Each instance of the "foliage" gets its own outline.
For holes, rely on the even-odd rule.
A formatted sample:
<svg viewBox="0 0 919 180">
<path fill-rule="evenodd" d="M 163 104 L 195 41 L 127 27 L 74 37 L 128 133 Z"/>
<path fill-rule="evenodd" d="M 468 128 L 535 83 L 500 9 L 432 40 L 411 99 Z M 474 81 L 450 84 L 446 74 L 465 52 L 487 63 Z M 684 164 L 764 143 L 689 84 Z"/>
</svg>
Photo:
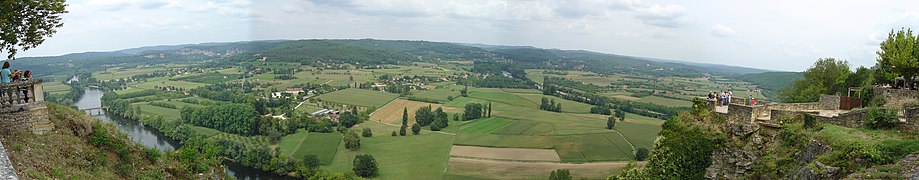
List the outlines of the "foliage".
<svg viewBox="0 0 919 180">
<path fill-rule="evenodd" d="M 344 137 L 343 139 L 345 148 L 350 150 L 355 151 L 359 149 L 361 145 L 361 141 L 360 138 L 356 132 L 352 131 L 348 131 L 344 133 Z"/>
<path fill-rule="evenodd" d="M 372 135 L 372 130 L 370 128 L 364 127 L 366 128 L 363 128 L 362 132 L 362 136 L 365 137 L 372 137 L 373 133 Z"/>
<path fill-rule="evenodd" d="M 561 112 L 561 103 L 556 103 L 554 99 L 548 99 L 550 98 L 543 97 L 541 100 L 540 109 L 554 112 Z"/>
<path fill-rule="evenodd" d="M 356 175 L 369 178 L 377 175 L 378 168 L 377 163 L 373 156 L 368 154 L 361 155 L 357 155 L 354 159 L 353 164 L 353 170 Z"/>
<path fill-rule="evenodd" d="M 303 157 L 302 164 L 306 167 L 314 170 L 319 168 L 320 164 L 320 159 L 315 155 L 311 154 Z"/>
<path fill-rule="evenodd" d="M 644 147 L 639 147 L 641 148 L 638 148 L 635 154 L 635 160 L 638 161 L 644 161 L 647 157 L 649 153 L 649 151 L 648 149 Z"/>
<path fill-rule="evenodd" d="M 255 135 L 258 125 L 258 115 L 254 108 L 251 106 L 240 104 L 220 104 L 222 105 L 210 106 L 199 108 L 185 107 L 181 109 L 181 114 L 183 122 L 194 124 L 200 126 L 208 127 L 220 130 L 225 132 L 244 135 Z"/>
<path fill-rule="evenodd" d="M 812 66 L 803 73 L 804 78 L 795 81 L 793 85 L 783 90 L 780 95 L 782 101 L 789 102 L 816 102 L 821 94 L 827 94 L 844 93 L 847 91 L 850 84 L 860 84 L 863 82 L 845 82 L 849 80 L 848 76 L 853 73 L 849 69 L 849 63 L 844 60 L 837 60 L 834 58 L 820 58 Z"/>
<path fill-rule="evenodd" d="M 738 76 L 737 75 L 737 79 L 744 81 L 749 82 L 755 85 L 763 90 L 763 94 L 771 99 L 779 99 L 779 93 L 785 88 L 793 85 L 795 80 L 799 80 L 803 78 L 803 73 L 799 72 L 762 72 L 764 73 L 746 74 Z"/>
<path fill-rule="evenodd" d="M 701 116 L 697 116 L 687 113 L 685 113 L 672 120 L 667 121 L 662 125 L 663 129 L 659 134 L 659 139 L 655 143 L 653 150 L 647 160 L 647 164 L 642 168 L 634 170 L 628 170 L 614 178 L 623 179 L 704 179 L 706 170 L 705 170 L 711 163 L 711 155 L 714 150 L 722 146 L 726 138 L 724 135 L 710 130 L 705 127 L 696 125 L 692 122 L 705 121 L 711 121 L 706 119 L 700 119 L 711 117 L 706 115 Z"/>
<path fill-rule="evenodd" d="M 438 131 L 449 126 L 449 124 L 448 115 L 444 111 L 442 107 L 438 107 L 438 108 L 434 113 L 434 121 L 430 128 L 431 128 L 432 131 Z"/>
<path fill-rule="evenodd" d="M 432 107 L 429 105 L 430 106 L 422 107 L 416 110 L 415 117 L 416 123 L 421 125 L 422 126 L 427 126 L 431 124 L 434 121 L 435 115 L 432 110 Z"/>
<path fill-rule="evenodd" d="M 13 59 L 19 50 L 28 50 L 36 47 L 44 42 L 45 38 L 51 37 L 57 31 L 56 29 L 63 26 L 61 15 L 68 12 L 65 9 L 66 5 L 64 0 L 34 0 L 32 1 L 3 1 L 0 5 L 0 22 L 0 26 L 3 31 L 0 31 L 0 52 L 6 51 L 9 59 Z"/>
<path fill-rule="evenodd" d="M 464 110 L 463 116 L 464 116 L 463 120 L 471 120 L 478 119 L 483 117 L 483 107 L 481 104 L 477 103 L 470 103 L 465 105 Z"/>
<path fill-rule="evenodd" d="M 404 108 L 403 112 L 402 123 L 400 128 L 399 133 L 400 136 L 404 136 L 406 135 L 406 131 L 408 119 L 407 108 Z"/>
<path fill-rule="evenodd" d="M 602 106 L 594 106 L 590 108 L 590 113 L 594 114 L 611 115 L 612 113 L 610 109 L 606 107 Z"/>
<path fill-rule="evenodd" d="M 607 121 L 607 125 L 606 128 L 609 129 L 613 129 L 615 127 L 616 123 L 616 121 L 614 117 L 612 116 L 610 116 Z"/>
<path fill-rule="evenodd" d="M 888 35 L 887 39 L 880 43 L 881 50 L 877 51 L 878 58 L 877 59 L 877 64 L 879 68 L 878 76 L 886 82 L 890 82 L 896 77 L 904 77 L 907 81 L 906 87 L 913 88 L 913 77 L 919 73 L 919 42 L 911 29 L 901 29 L 897 31 L 892 30 Z"/>
<path fill-rule="evenodd" d="M 414 135 L 418 135 L 420 133 L 421 129 L 421 125 L 420 125 L 417 123 L 416 123 L 412 125 L 412 134 Z"/>
<path fill-rule="evenodd" d="M 890 110 L 875 108 L 877 107 L 872 107 L 868 109 L 867 118 L 865 122 L 865 126 L 869 128 L 876 129 L 883 129 L 892 128 L 896 126 L 899 121 L 897 117 L 896 112 Z"/>
<path fill-rule="evenodd" d="M 552 180 L 571 180 L 572 178 L 572 177 L 569 170 L 567 169 L 559 169 L 551 172 L 549 178 L 547 179 Z"/>
</svg>

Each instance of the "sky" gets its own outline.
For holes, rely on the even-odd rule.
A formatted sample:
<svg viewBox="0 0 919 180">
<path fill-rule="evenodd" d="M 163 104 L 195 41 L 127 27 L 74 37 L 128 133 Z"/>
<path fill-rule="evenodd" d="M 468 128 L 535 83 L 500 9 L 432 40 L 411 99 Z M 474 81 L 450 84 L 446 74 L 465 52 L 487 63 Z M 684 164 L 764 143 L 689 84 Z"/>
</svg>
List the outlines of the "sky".
<svg viewBox="0 0 919 180">
<path fill-rule="evenodd" d="M 879 45 L 892 29 L 919 27 L 919 1 L 775 0 L 766 1 L 738 0 L 655 1 L 651 0 L 592 0 L 570 1 L 530 0 L 210 0 L 71 0 L 63 17 L 64 26 L 52 37 L 36 48 L 19 53 L 17 57 L 48 56 L 91 51 L 111 51 L 144 46 L 196 43 L 286 39 L 363 39 L 414 40 L 501 45 L 516 45 L 588 51 L 704 63 L 709 63 L 788 71 L 804 71 L 818 58 L 832 57 L 849 61 L 853 67 L 875 65 Z"/>
</svg>

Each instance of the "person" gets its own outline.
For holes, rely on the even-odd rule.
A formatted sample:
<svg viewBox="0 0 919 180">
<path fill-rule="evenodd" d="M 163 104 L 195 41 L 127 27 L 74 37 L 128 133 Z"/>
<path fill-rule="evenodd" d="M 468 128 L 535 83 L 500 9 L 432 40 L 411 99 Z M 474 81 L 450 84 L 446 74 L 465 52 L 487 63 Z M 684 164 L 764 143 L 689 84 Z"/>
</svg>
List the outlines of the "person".
<svg viewBox="0 0 919 180">
<path fill-rule="evenodd" d="M 716 106 L 721 106 L 722 102 L 720 101 L 722 100 L 718 94 L 715 94 L 713 98 L 714 98 L 716 102 Z"/>
<path fill-rule="evenodd" d="M 714 92 L 712 91 L 710 91 L 708 95 L 708 99 L 710 100 L 715 98 Z"/>
<path fill-rule="evenodd" d="M 17 70 L 12 71 L 12 72 L 10 76 L 11 82 L 13 82 L 21 80 L 21 77 L 22 71 L 21 71 L 17 69 Z"/>
<path fill-rule="evenodd" d="M 722 100 L 723 106 L 726 106 L 730 104 L 730 101 L 729 96 L 727 91 L 723 91 L 722 94 L 722 98 L 721 96 Z"/>
<path fill-rule="evenodd" d="M 751 105 L 755 106 L 756 105 L 756 101 L 754 97 L 751 95 L 750 94 L 751 104 Z"/>
<path fill-rule="evenodd" d="M 8 62 L 4 62 L 2 66 L 2 69 L 0 69 L 0 83 L 10 83 L 11 81 L 11 71 L 9 70 L 10 66 L 9 62 L 7 61 Z"/>
<path fill-rule="evenodd" d="M 31 71 L 29 70 L 25 70 L 20 77 L 20 81 L 26 81 L 31 80 Z M 23 96 L 28 97 L 28 91 L 29 89 L 25 87 L 20 87 L 21 93 L 22 91 Z"/>
<path fill-rule="evenodd" d="M 733 94 L 731 90 L 727 90 L 727 99 L 729 104 L 731 100 L 732 100 Z"/>
</svg>

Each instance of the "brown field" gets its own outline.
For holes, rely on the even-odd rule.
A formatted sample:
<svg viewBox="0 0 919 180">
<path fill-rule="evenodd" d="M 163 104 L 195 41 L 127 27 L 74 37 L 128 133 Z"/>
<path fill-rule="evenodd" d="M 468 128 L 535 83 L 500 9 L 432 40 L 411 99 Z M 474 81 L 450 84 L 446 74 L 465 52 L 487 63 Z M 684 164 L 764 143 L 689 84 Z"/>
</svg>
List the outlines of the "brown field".
<svg viewBox="0 0 919 180">
<path fill-rule="evenodd" d="M 560 161 L 560 158 L 554 149 L 540 149 L 518 148 L 497 148 L 473 146 L 458 146 L 454 145 L 451 149 L 450 156 L 457 156 L 477 158 L 509 160 L 526 161 L 551 161 L 556 162 Z"/>
<path fill-rule="evenodd" d="M 616 96 L 612 96 L 615 98 L 627 100 L 633 101 L 637 101 L 641 99 L 636 97 L 623 95 L 618 95 Z"/>
<path fill-rule="evenodd" d="M 369 120 L 390 124 L 401 124 L 403 108 L 408 108 L 409 125 L 414 124 L 414 116 L 416 110 L 422 107 L 428 106 L 432 106 L 432 109 L 435 110 L 439 107 L 443 106 L 440 104 L 436 104 L 424 102 L 406 100 L 402 99 L 395 99 L 384 106 L 378 109 L 370 116 Z M 454 113 L 459 111 L 452 108 L 447 107 L 443 107 L 445 112 L 450 113 Z"/>
<path fill-rule="evenodd" d="M 627 162 L 605 162 L 591 163 L 573 164 L 549 162 L 517 162 L 490 160 L 473 159 L 463 158 L 450 158 L 448 170 L 448 174 L 452 175 L 493 179 L 544 179 L 549 177 L 551 171 L 559 169 L 569 169 L 574 179 L 604 179 L 608 176 L 616 174 L 629 163 Z M 639 165 L 643 164 L 645 162 L 640 162 Z"/>
</svg>

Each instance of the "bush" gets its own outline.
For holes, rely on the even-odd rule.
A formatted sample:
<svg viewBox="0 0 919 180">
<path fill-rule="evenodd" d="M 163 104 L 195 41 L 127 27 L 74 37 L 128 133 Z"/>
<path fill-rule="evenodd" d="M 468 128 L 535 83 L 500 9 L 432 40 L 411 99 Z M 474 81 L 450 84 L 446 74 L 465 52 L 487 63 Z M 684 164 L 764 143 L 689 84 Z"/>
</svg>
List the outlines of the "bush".
<svg viewBox="0 0 919 180">
<path fill-rule="evenodd" d="M 373 156 L 368 154 L 362 155 L 357 155 L 353 162 L 353 170 L 356 175 L 367 178 L 372 177 L 376 175 L 378 170 L 376 161 Z"/>
<path fill-rule="evenodd" d="M 418 123 L 414 123 L 416 124 L 412 125 L 412 131 L 413 135 L 418 135 L 420 133 L 421 127 Z"/>
<path fill-rule="evenodd" d="M 635 154 L 635 160 L 638 161 L 644 161 L 647 157 L 649 153 L 649 151 L 647 148 L 641 147 L 642 148 L 638 148 L 636 153 Z"/>
<path fill-rule="evenodd" d="M 351 131 L 346 133 L 345 134 L 344 140 L 346 149 L 353 150 L 351 151 L 358 150 L 360 147 L 360 139 L 357 134 L 356 132 Z"/>
<path fill-rule="evenodd" d="M 549 180 L 571 180 L 572 178 L 570 174 L 570 171 L 566 169 L 557 169 L 559 170 L 552 171 L 550 174 Z"/>
<path fill-rule="evenodd" d="M 873 129 L 891 128 L 895 127 L 899 120 L 897 117 L 896 112 L 889 110 L 872 107 L 873 108 L 869 108 L 867 116 L 867 121 L 865 122 L 867 127 Z M 880 97 L 875 99 L 881 99 Z"/>
<path fill-rule="evenodd" d="M 312 170 L 318 169 L 320 165 L 320 161 L 317 155 L 310 154 L 305 156 L 304 157 L 303 162 L 302 162 L 304 166 Z"/>
<path fill-rule="evenodd" d="M 363 128 L 362 132 L 362 136 L 365 137 L 372 137 L 372 132 L 370 128 L 365 128 L 367 127 Z"/>
<path fill-rule="evenodd" d="M 397 135 L 396 131 L 392 131 L 391 136 L 397 136 Z"/>
</svg>

